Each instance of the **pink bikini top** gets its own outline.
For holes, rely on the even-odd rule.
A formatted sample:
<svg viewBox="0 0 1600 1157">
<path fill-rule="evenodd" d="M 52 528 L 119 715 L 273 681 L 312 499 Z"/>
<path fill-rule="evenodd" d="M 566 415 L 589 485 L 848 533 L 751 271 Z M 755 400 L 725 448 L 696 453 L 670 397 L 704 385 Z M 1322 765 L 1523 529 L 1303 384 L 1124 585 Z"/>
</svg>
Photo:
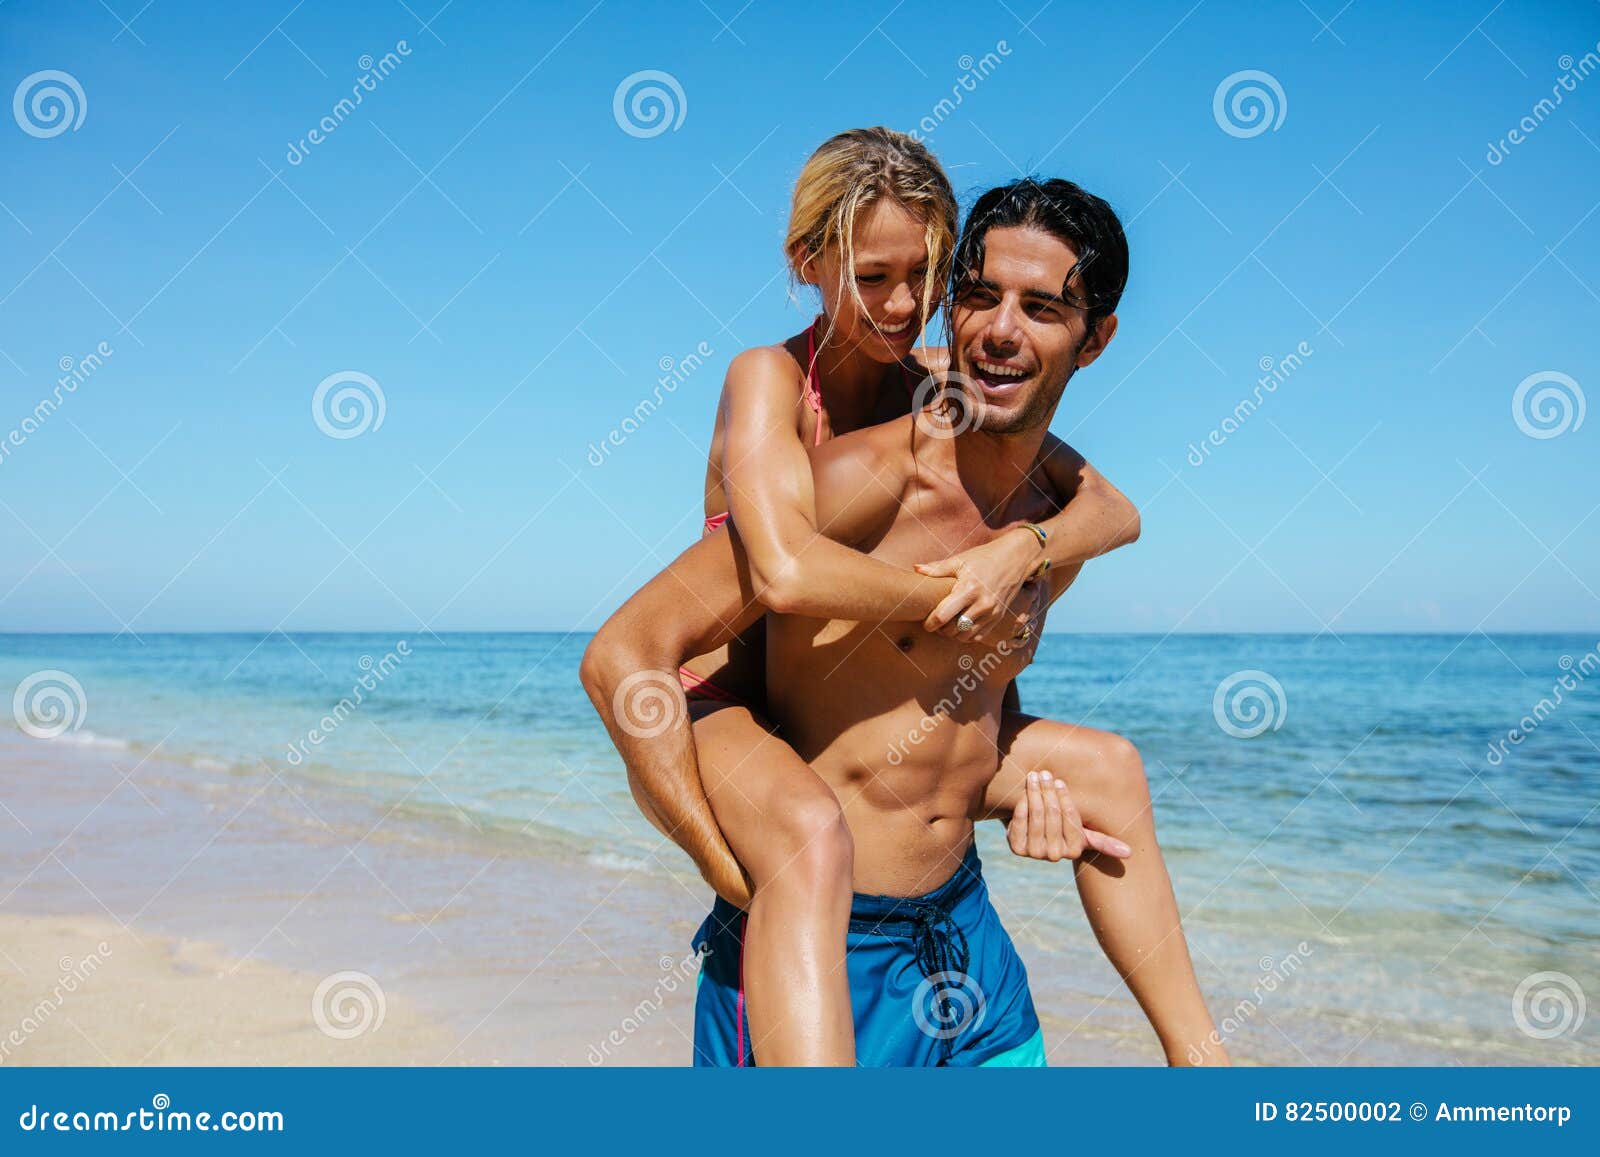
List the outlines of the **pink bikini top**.
<svg viewBox="0 0 1600 1157">
<path fill-rule="evenodd" d="M 816 366 L 816 331 L 823 318 L 820 314 L 808 329 L 807 362 L 807 375 L 805 391 L 805 399 L 815 414 L 813 447 L 822 443 L 822 402 L 819 377 Z M 728 511 L 705 518 L 703 533 L 711 533 L 725 524 L 731 516 Z M 914 391 L 914 383 L 910 373 L 902 363 L 902 373 L 909 391 Z"/>
</svg>

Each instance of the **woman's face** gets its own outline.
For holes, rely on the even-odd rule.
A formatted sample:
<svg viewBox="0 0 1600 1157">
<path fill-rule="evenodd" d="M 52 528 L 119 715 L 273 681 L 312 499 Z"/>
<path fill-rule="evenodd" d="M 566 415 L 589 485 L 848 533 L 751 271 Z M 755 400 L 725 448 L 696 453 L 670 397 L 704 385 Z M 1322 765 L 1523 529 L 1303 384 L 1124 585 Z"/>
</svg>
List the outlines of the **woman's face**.
<svg viewBox="0 0 1600 1157">
<path fill-rule="evenodd" d="M 803 267 L 802 280 L 817 286 L 837 339 L 848 349 L 858 349 L 878 362 L 893 363 L 908 357 L 927 320 L 921 313 L 929 273 L 924 224 L 891 198 L 874 203 L 861 213 L 855 224 L 853 268 L 844 268 L 842 247 L 833 247 Z M 849 291 L 853 279 L 856 293 Z"/>
</svg>

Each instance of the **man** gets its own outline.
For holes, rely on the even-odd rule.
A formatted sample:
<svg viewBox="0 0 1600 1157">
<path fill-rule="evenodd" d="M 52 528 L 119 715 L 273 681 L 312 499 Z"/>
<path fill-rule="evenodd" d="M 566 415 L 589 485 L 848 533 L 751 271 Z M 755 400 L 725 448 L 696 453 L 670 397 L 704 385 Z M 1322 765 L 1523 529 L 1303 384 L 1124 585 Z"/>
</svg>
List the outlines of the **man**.
<svg viewBox="0 0 1600 1157">
<path fill-rule="evenodd" d="M 861 1064 L 1043 1064 L 1043 1047 L 1024 968 L 988 900 L 971 837 L 999 761 L 997 742 L 1006 689 L 1036 647 L 1040 623 L 999 644 L 977 645 L 892 624 L 841 622 L 772 614 L 767 620 L 767 713 L 781 735 L 835 792 L 854 842 L 854 889 L 848 962 Z M 944 405 L 831 440 L 812 454 L 818 526 L 825 536 L 907 568 L 984 543 L 1011 527 L 1046 519 L 1056 508 L 1040 472 L 1047 429 L 1072 372 L 1094 361 L 1117 332 L 1115 309 L 1126 279 L 1127 249 L 1120 224 L 1107 204 L 1066 181 L 1022 181 L 979 198 L 958 247 L 952 305 L 951 388 Z M 585 685 L 616 739 L 647 815 L 656 794 L 682 790 L 672 781 L 692 740 L 675 680 L 648 678 L 724 643 L 762 615 L 736 533 L 718 533 L 698 542 L 628 602 L 597 636 L 583 664 Z M 696 940 L 707 950 L 697 1007 L 695 1050 L 702 1061 L 738 1065 L 752 1060 L 740 980 L 743 914 L 720 899 Z M 630 690 L 649 684 L 668 714 L 644 729 L 615 718 Z M 1057 595 L 1076 572 L 1049 577 Z"/>
</svg>

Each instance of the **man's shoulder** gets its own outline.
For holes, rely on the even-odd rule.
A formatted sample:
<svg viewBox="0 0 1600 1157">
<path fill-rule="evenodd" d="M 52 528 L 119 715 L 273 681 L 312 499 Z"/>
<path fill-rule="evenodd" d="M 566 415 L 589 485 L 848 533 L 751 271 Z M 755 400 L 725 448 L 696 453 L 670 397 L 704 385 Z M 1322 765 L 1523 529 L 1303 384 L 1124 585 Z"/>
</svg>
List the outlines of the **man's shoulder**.
<svg viewBox="0 0 1600 1157">
<path fill-rule="evenodd" d="M 834 437 L 811 451 L 815 470 L 820 469 L 873 467 L 876 471 L 891 470 L 910 462 L 915 428 L 915 416 L 910 414 Z"/>
<path fill-rule="evenodd" d="M 854 543 L 868 536 L 871 531 L 893 515 L 914 472 L 912 465 L 914 419 L 910 415 L 833 438 L 811 451 L 814 489 L 819 528 L 838 541 Z"/>
<path fill-rule="evenodd" d="M 922 346 L 914 348 L 911 359 L 912 368 L 930 375 L 942 375 L 948 372 L 951 367 L 948 347 L 940 346 Z"/>
</svg>

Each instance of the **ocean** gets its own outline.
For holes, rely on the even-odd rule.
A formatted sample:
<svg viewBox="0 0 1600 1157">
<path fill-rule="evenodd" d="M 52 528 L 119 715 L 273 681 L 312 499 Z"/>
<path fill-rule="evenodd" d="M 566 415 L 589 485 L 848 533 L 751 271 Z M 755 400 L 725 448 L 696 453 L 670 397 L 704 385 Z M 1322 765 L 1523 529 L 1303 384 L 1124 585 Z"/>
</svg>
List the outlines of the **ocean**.
<svg viewBox="0 0 1600 1157">
<path fill-rule="evenodd" d="M 1126 734 L 1144 753 L 1161 837 L 1205 994 L 1232 1052 L 1263 1063 L 1600 1064 L 1600 1037 L 1586 1005 L 1600 981 L 1600 638 L 1576 635 L 1478 635 L 1048 635 L 1019 685 L 1027 711 Z M 448 821 L 567 849 L 580 864 L 661 873 L 660 839 L 633 808 L 619 762 L 576 679 L 586 634 L 278 634 L 0 635 L 0 689 L 13 700 L 3 724 L 48 742 L 93 745 L 182 761 L 197 778 L 276 772 L 293 784 L 363 794 L 394 810 L 392 822 Z M 1065 867 L 1012 858 L 997 825 L 985 825 L 979 842 L 1001 910 L 1030 914 L 1019 940 L 1044 1004 L 1055 999 L 1056 1024 L 1113 1037 L 1149 1031 L 1090 935 Z"/>
</svg>

